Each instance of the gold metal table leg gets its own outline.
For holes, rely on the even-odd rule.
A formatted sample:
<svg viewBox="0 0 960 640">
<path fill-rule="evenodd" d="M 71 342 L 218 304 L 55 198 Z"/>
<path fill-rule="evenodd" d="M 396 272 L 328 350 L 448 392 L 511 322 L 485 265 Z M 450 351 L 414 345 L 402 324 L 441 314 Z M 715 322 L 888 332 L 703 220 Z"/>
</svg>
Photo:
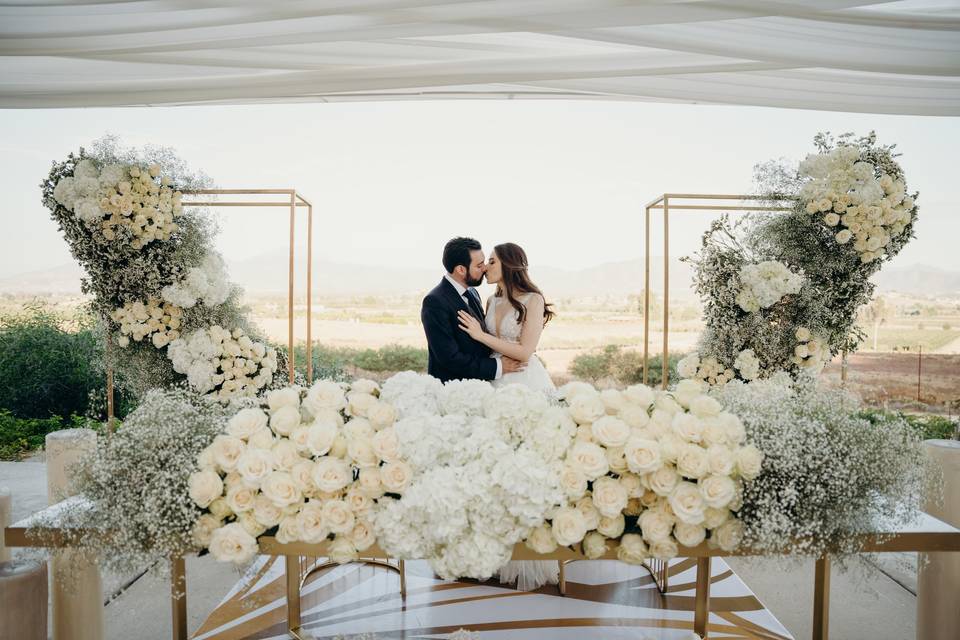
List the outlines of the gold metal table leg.
<svg viewBox="0 0 960 640">
<path fill-rule="evenodd" d="M 814 640 L 828 640 L 829 614 L 830 572 L 830 560 L 828 556 L 824 555 L 816 561 L 815 570 L 815 576 L 813 610 L 813 629 L 812 636 Z"/>
<path fill-rule="evenodd" d="M 562 560 L 558 560 L 559 570 L 559 579 L 558 583 L 559 591 L 560 595 L 565 596 L 566 594 L 566 586 L 565 567 L 566 561 Z"/>
<path fill-rule="evenodd" d="M 285 566 L 286 588 L 287 619 L 288 633 L 293 639 L 302 640 L 305 636 L 301 635 L 301 620 L 300 577 L 299 556 L 284 556 Z"/>
<path fill-rule="evenodd" d="M 400 582 L 401 597 L 405 602 L 407 594 L 406 584 L 405 569 L 405 561 L 401 559 L 398 563 Z"/>
<path fill-rule="evenodd" d="M 709 615 L 709 607 L 711 571 L 711 560 L 709 557 L 697 558 L 696 591 L 694 625 L 694 632 L 706 640 Z"/>
<path fill-rule="evenodd" d="M 172 640 L 187 640 L 188 636 L 187 621 L 187 601 L 185 567 L 185 561 L 183 557 L 173 557 L 171 561 L 171 600 L 172 622 Z"/>
</svg>

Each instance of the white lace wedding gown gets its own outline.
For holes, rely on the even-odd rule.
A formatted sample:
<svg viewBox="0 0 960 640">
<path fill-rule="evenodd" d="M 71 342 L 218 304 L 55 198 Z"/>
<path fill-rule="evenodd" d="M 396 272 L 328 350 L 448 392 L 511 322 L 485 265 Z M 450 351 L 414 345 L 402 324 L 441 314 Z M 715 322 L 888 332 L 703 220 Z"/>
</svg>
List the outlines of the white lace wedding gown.
<svg viewBox="0 0 960 640">
<path fill-rule="evenodd" d="M 559 566 L 557 561 L 511 561 L 499 570 L 500 582 L 507 584 L 516 582 L 519 590 L 532 591 L 547 583 L 557 584 L 559 580 Z M 506 299 L 490 296 L 484 323 L 488 332 L 506 341 L 519 343 L 522 329 L 522 325 L 518 320 L 519 313 L 511 307 Z M 542 362 L 534 354 L 523 371 L 505 374 L 492 383 L 496 387 L 512 384 L 522 384 L 532 389 L 552 395 L 556 392 L 556 388 Z M 497 327 L 497 309 L 498 305 L 508 305 L 506 311 L 501 311 L 502 317 Z M 532 294 L 519 297 L 520 302 L 525 304 Z M 500 353 L 492 356 L 499 357 Z"/>
</svg>

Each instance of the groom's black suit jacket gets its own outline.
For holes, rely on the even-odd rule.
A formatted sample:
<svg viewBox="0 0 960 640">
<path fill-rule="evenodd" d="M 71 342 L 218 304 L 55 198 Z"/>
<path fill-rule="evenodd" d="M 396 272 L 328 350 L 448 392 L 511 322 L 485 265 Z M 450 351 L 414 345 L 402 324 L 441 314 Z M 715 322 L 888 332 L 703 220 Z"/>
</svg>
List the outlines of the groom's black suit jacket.
<svg viewBox="0 0 960 640">
<path fill-rule="evenodd" d="M 491 351 L 488 347 L 474 340 L 459 327 L 458 313 L 461 309 L 470 312 L 482 322 L 482 310 L 477 302 L 472 310 L 452 284 L 445 278 L 422 300 L 421 317 L 428 344 L 428 374 L 443 381 L 462 379 L 473 379 L 492 380 L 496 377 L 497 361 L 490 357 Z"/>
</svg>

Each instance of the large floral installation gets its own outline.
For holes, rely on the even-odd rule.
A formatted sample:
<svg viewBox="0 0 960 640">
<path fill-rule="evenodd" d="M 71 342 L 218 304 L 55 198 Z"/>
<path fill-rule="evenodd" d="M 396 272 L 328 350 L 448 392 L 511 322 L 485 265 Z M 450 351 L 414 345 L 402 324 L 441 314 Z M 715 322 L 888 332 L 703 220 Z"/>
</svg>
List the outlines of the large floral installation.
<svg viewBox="0 0 960 640">
<path fill-rule="evenodd" d="M 695 351 L 678 363 L 680 376 L 717 385 L 736 379 L 747 381 L 785 371 L 795 378 L 804 373 L 816 373 L 840 350 L 855 350 L 863 336 L 855 324 L 857 309 L 870 301 L 875 286 L 868 280 L 913 237 L 917 193 L 910 195 L 893 146 L 878 145 L 874 133 L 858 139 L 847 133 L 835 139 L 823 133 L 813 139 L 817 150 L 794 168 L 778 162 L 758 166 L 757 177 L 760 193 L 779 205 L 793 201 L 791 212 L 756 215 L 733 222 L 725 215 L 704 234 L 701 250 L 693 259 L 695 288 L 704 302 L 705 330 Z"/>
<path fill-rule="evenodd" d="M 54 165 L 42 186 L 43 200 L 64 236 L 73 255 L 86 271 L 82 289 L 93 297 L 92 308 L 114 348 L 112 358 L 119 372 L 119 383 L 140 398 L 150 389 L 185 381 L 197 392 L 224 398 L 255 395 L 269 386 L 281 369 L 280 354 L 260 340 L 239 305 L 239 289 L 229 282 L 223 258 L 211 248 L 216 229 L 208 213 L 204 209 L 182 207 L 182 190 L 209 187 L 209 178 L 189 171 L 184 163 L 168 148 L 122 149 L 114 138 L 108 137 Z"/>
</svg>

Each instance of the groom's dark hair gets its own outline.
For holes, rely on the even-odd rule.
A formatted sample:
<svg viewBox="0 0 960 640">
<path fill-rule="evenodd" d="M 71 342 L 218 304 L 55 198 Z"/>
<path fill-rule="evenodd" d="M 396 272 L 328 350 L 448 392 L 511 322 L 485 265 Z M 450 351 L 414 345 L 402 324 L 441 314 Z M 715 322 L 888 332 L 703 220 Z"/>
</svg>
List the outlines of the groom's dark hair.
<svg viewBox="0 0 960 640">
<path fill-rule="evenodd" d="M 465 237 L 456 237 L 447 242 L 444 248 L 442 261 L 447 272 L 452 274 L 456 266 L 463 265 L 469 270 L 471 259 L 470 255 L 471 251 L 482 250 L 482 246 L 476 239 Z"/>
</svg>

